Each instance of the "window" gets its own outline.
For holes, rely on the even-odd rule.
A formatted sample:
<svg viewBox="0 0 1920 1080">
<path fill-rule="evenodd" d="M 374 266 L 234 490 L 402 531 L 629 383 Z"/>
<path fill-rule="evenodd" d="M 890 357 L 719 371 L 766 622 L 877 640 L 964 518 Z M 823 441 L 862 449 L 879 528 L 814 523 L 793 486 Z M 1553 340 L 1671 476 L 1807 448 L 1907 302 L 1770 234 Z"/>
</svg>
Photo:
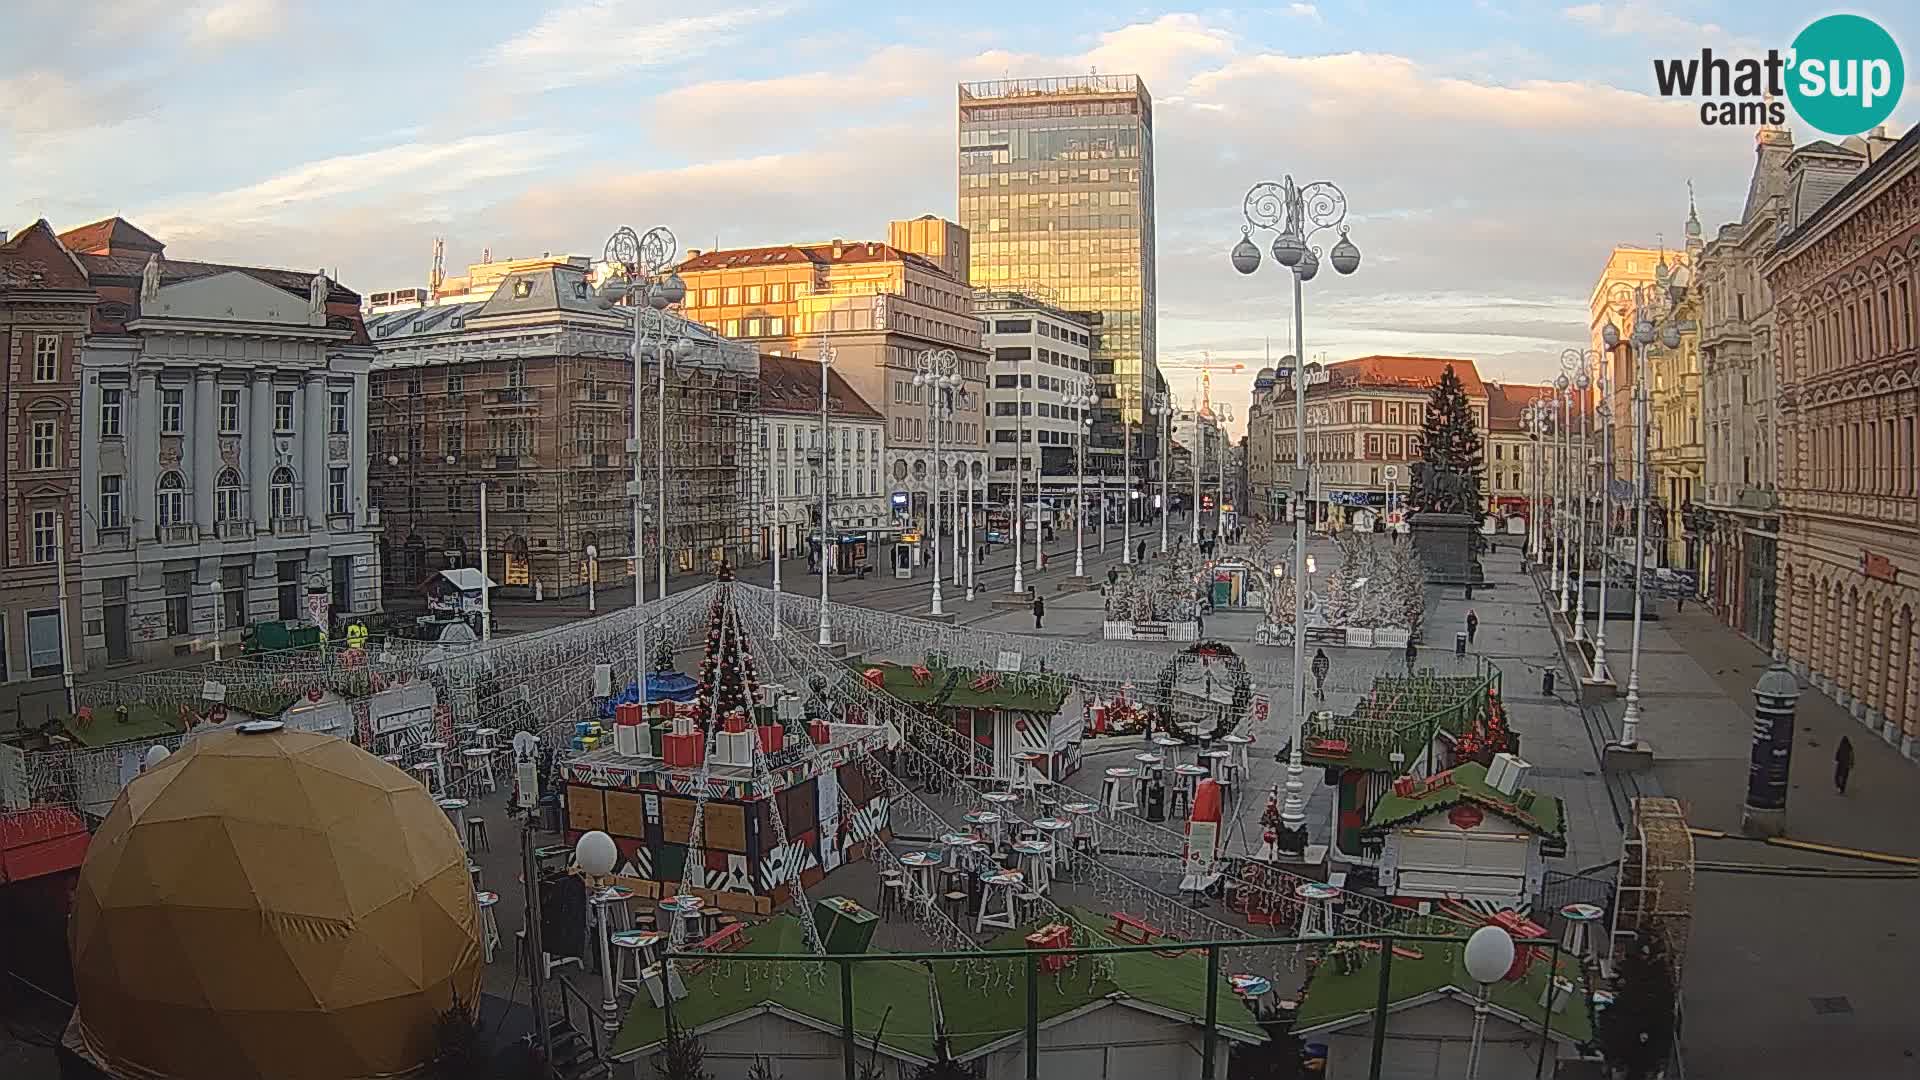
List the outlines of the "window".
<svg viewBox="0 0 1920 1080">
<path fill-rule="evenodd" d="M 445 426 L 444 435 L 444 443 L 446 454 L 457 454 L 464 451 L 464 425 L 458 422 L 450 422 Z"/>
<path fill-rule="evenodd" d="M 223 434 L 240 434 L 241 389 L 221 389 L 219 393 L 219 431 Z"/>
<path fill-rule="evenodd" d="M 238 521 L 244 516 L 243 492 L 241 476 L 235 468 L 228 467 L 221 470 L 216 481 L 216 518 L 218 522 Z"/>
<path fill-rule="evenodd" d="M 274 520 L 292 519 L 296 516 L 295 493 L 295 476 L 290 468 L 283 466 L 275 469 L 270 479 L 270 499 L 271 515 Z"/>
<path fill-rule="evenodd" d="M 703 305 L 710 307 L 718 304 L 720 297 L 720 290 L 716 288 L 703 289 Z"/>
<path fill-rule="evenodd" d="M 178 636 L 190 633 L 191 571 L 171 571 L 164 574 L 163 586 L 168 636 Z"/>
<path fill-rule="evenodd" d="M 121 433 L 121 414 L 124 391 L 117 388 L 109 388 L 101 390 L 100 431 L 101 437 L 119 437 Z"/>
<path fill-rule="evenodd" d="M 330 559 L 331 583 L 332 596 L 331 601 L 333 611 L 337 613 L 349 612 L 353 609 L 352 594 L 353 560 L 351 556 L 337 556 Z"/>
<path fill-rule="evenodd" d="M 505 509 L 523 511 L 527 508 L 528 497 L 527 486 L 523 483 L 507 483 L 505 487 Z"/>
<path fill-rule="evenodd" d="M 747 287 L 746 292 L 746 302 L 749 304 L 759 304 L 763 302 L 763 291 L 761 286 L 756 285 Z"/>
<path fill-rule="evenodd" d="M 57 421 L 50 419 L 34 419 L 31 423 L 30 452 L 30 468 L 37 470 L 55 469 L 57 458 Z"/>
<path fill-rule="evenodd" d="M 290 433 L 294 431 L 295 403 L 295 392 L 291 390 L 277 390 L 274 395 L 275 405 L 275 432 Z"/>
<path fill-rule="evenodd" d="M 449 395 L 457 395 L 464 392 L 464 375 L 460 373 L 449 373 L 446 378 L 446 389 Z"/>
<path fill-rule="evenodd" d="M 182 525 L 185 515 L 185 492 L 183 475 L 176 470 L 165 472 L 159 479 L 157 489 L 157 507 L 158 523 L 162 528 Z"/>
<path fill-rule="evenodd" d="M 777 283 L 768 286 L 768 301 L 774 303 L 778 303 L 782 301 L 784 288 L 782 284 Z"/>
<path fill-rule="evenodd" d="M 35 382 L 53 382 L 58 380 L 58 369 L 60 338 L 56 335 L 40 335 L 35 340 L 34 351 L 33 378 Z"/>
<path fill-rule="evenodd" d="M 278 616 L 282 622 L 302 618 L 299 577 L 303 564 L 301 560 L 277 561 L 276 568 Z"/>
<path fill-rule="evenodd" d="M 123 497 L 122 476 L 117 475 L 102 475 L 99 480 L 98 524 L 100 529 L 116 529 L 124 526 L 122 495 Z"/>
<path fill-rule="evenodd" d="M 739 336 L 739 332 L 740 324 L 739 320 L 731 320 L 724 320 L 723 327 L 723 336 L 730 338 L 735 338 Z"/>
<path fill-rule="evenodd" d="M 725 290 L 725 303 L 728 305 L 738 305 L 740 302 L 740 287 L 727 287 Z"/>
<path fill-rule="evenodd" d="M 51 509 L 33 510 L 31 517 L 31 542 L 32 560 L 35 564 L 46 565 L 56 563 L 58 545 L 56 511 Z"/>
<path fill-rule="evenodd" d="M 409 397 L 416 397 L 421 396 L 423 389 L 422 377 L 418 371 L 413 371 L 408 374 L 406 381 L 406 392 Z"/>
<path fill-rule="evenodd" d="M 330 396 L 330 431 L 335 434 L 349 434 L 349 411 L 350 393 L 346 391 L 331 391 Z"/>
<path fill-rule="evenodd" d="M 328 514 L 335 516 L 343 516 L 349 513 L 348 504 L 348 468 L 340 466 L 329 468 L 328 489 Z"/>
<path fill-rule="evenodd" d="M 785 319 L 781 317 L 772 317 L 767 320 L 767 332 L 769 336 L 783 336 L 785 333 Z"/>
<path fill-rule="evenodd" d="M 221 582 L 222 626 L 227 629 L 236 629 L 246 625 L 247 595 L 247 567 L 242 566 L 225 566 L 221 568 Z"/>
<path fill-rule="evenodd" d="M 181 434 L 183 430 L 183 407 L 184 391 L 180 389 L 161 389 L 160 425 L 162 434 Z"/>
<path fill-rule="evenodd" d="M 29 670 L 30 676 L 37 678 L 62 674 L 64 666 L 62 659 L 62 619 L 60 610 L 56 608 L 29 612 L 26 617 Z"/>
</svg>

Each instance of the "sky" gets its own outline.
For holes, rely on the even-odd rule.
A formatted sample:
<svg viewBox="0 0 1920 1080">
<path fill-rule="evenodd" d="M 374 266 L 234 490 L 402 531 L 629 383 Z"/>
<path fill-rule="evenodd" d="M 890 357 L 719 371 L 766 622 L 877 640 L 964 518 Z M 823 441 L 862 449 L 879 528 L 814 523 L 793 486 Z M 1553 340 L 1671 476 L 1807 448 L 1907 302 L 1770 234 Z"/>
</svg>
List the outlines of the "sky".
<svg viewBox="0 0 1920 1080">
<path fill-rule="evenodd" d="M 523 0 L 513 3 L 341 0 L 0 0 L 0 229 L 46 217 L 60 230 L 119 213 L 166 242 L 170 256 L 331 271 L 359 292 L 425 284 L 434 237 L 445 237 L 449 272 L 492 255 L 598 254 L 614 227 L 668 225 L 688 248 L 884 236 L 888 219 L 955 212 L 955 83 L 968 79 L 1100 73 L 1142 75 L 1155 99 L 1160 360 L 1177 395 L 1190 394 L 1201 361 L 1247 366 L 1215 378 L 1213 397 L 1243 406 L 1253 370 L 1288 350 L 1292 320 L 1287 278 L 1272 267 L 1243 278 L 1228 263 L 1249 186 L 1286 175 L 1339 184 L 1364 264 L 1351 278 L 1324 272 L 1306 288 L 1306 353 L 1331 361 L 1378 352 L 1473 358 L 1487 378 L 1546 381 L 1563 347 L 1584 344 L 1587 298 L 1613 244 L 1680 243 L 1691 180 L 1708 234 L 1738 216 L 1753 159 L 1752 129 L 1702 127 L 1694 105 L 1654 94 L 1653 58 L 1784 47 L 1824 6 L 1756 0 L 1603 0 L 1592 2 L 1322 0 L 1221 8 L 977 0 L 940 9 L 817 0 Z M 1912 43 L 1920 7 L 1881 2 L 1852 8 Z M 1893 116 L 1896 133 L 1920 118 L 1911 95 Z"/>
</svg>

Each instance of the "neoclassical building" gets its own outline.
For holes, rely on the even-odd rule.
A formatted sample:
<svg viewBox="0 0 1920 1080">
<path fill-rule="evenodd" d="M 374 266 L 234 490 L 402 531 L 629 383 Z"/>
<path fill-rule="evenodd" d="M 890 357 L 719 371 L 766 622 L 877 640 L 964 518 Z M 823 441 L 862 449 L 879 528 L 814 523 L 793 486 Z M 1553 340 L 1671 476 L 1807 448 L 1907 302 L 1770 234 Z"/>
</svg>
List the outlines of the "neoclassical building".
<svg viewBox="0 0 1920 1080">
<path fill-rule="evenodd" d="M 1802 674 L 1910 758 L 1920 757 L 1920 663 L 1916 662 L 1915 612 L 1920 609 L 1920 493 L 1915 440 L 1920 401 L 1915 300 L 1920 291 L 1920 126 L 1890 147 L 1881 139 L 1855 140 L 1870 164 L 1778 242 L 1763 271 L 1775 304 L 1780 441 L 1781 541 L 1778 587 L 1790 617 L 1776 620 L 1776 646 Z"/>
</svg>

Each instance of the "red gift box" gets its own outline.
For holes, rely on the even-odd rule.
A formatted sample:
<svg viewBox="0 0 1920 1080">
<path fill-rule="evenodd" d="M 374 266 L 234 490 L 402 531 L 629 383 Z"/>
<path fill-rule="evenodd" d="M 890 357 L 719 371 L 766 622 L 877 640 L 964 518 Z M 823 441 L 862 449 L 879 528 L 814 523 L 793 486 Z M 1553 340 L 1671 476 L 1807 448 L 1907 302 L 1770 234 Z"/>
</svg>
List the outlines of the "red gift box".
<svg viewBox="0 0 1920 1080">
<path fill-rule="evenodd" d="M 811 720 L 808 724 L 808 732 L 812 742 L 818 745 L 825 745 L 831 742 L 831 733 L 829 725 L 825 721 Z"/>
<path fill-rule="evenodd" d="M 662 737 L 662 756 L 669 767 L 683 768 L 699 766 L 703 760 L 705 744 L 703 736 L 696 734 L 668 734 Z"/>
<path fill-rule="evenodd" d="M 663 699 L 656 703 L 658 708 L 658 713 L 661 718 L 670 719 L 674 717 L 676 702 L 671 699 Z"/>
<path fill-rule="evenodd" d="M 1537 939 L 1546 937 L 1546 929 L 1512 910 L 1504 910 L 1492 916 L 1488 921 L 1490 925 L 1498 926 L 1515 939 L 1515 958 L 1506 978 L 1512 980 L 1521 978 L 1527 973 L 1538 947 L 1520 944 L 1519 939 L 1532 938 Z"/>
<path fill-rule="evenodd" d="M 759 737 L 762 753 L 770 754 L 780 751 L 784 745 L 785 728 L 777 724 L 768 724 L 758 726 Z"/>
<path fill-rule="evenodd" d="M 1403 775 L 1395 778 L 1392 785 L 1393 794 L 1404 799 L 1413 797 L 1416 780 L 1412 776 Z"/>
<path fill-rule="evenodd" d="M 1030 949 L 1065 950 L 1071 946 L 1071 929 L 1062 924 L 1049 924 L 1026 936 L 1025 941 Z M 1068 965 L 1070 957 L 1063 953 L 1059 956 L 1042 957 L 1039 962 L 1040 970 L 1046 973 L 1057 973 Z"/>
<path fill-rule="evenodd" d="M 630 726 L 641 724 L 642 718 L 640 706 L 636 703 L 623 703 L 616 706 L 615 714 L 616 724 Z"/>
<path fill-rule="evenodd" d="M 735 711 L 722 718 L 723 730 L 728 733 L 740 733 L 747 730 L 747 718 L 744 713 Z"/>
</svg>

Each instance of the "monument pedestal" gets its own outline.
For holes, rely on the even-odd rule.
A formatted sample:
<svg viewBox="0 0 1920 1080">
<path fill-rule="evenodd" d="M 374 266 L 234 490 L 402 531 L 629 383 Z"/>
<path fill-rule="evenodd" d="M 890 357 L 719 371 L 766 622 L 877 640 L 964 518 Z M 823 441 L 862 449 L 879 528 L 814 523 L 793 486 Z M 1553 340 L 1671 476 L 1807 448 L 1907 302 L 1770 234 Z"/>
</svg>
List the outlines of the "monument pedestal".
<svg viewBox="0 0 1920 1080">
<path fill-rule="evenodd" d="M 1465 514 L 1422 512 L 1410 517 L 1411 538 L 1415 553 L 1425 569 L 1427 584 L 1460 585 L 1480 584 L 1483 578 L 1475 553 L 1475 545 L 1479 534 L 1477 517 Z"/>
</svg>

